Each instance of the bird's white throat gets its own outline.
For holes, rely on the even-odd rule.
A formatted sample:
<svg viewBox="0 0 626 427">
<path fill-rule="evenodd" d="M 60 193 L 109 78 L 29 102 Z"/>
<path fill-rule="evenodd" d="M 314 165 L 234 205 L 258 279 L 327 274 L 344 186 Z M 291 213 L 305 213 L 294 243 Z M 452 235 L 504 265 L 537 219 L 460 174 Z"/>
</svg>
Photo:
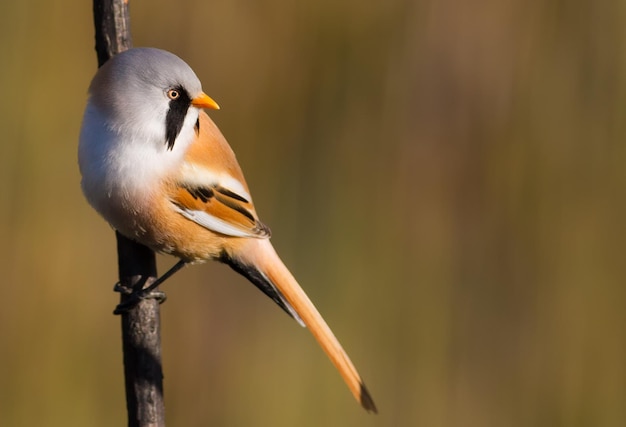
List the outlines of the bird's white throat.
<svg viewBox="0 0 626 427">
<path fill-rule="evenodd" d="M 186 115 L 183 126 L 172 149 L 168 149 L 165 139 L 165 129 L 162 121 L 145 121 L 134 127 L 113 127 L 105 113 L 90 102 L 85 110 L 79 144 L 79 165 L 82 176 L 82 186 L 84 194 L 95 209 L 117 228 L 119 227 L 116 211 L 133 204 L 141 211 L 141 205 L 150 201 L 153 192 L 162 187 L 158 184 L 168 176 L 172 176 L 172 171 L 181 167 L 186 153 L 195 136 L 194 126 L 198 116 L 198 110 L 191 107 Z"/>
</svg>

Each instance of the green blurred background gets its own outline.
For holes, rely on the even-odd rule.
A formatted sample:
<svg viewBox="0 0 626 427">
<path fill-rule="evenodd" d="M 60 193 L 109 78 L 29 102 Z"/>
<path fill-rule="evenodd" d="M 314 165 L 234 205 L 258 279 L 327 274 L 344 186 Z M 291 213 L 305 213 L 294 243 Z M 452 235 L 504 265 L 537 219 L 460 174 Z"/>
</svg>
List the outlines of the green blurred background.
<svg viewBox="0 0 626 427">
<path fill-rule="evenodd" d="M 263 220 L 272 227 L 274 244 L 339 337 L 369 385 L 381 413 L 374 417 L 361 410 L 312 338 L 253 287 L 226 267 L 215 263 L 187 268 L 164 286 L 169 298 L 162 308 L 164 373 L 168 426 L 622 426 L 626 424 L 625 204 L 626 170 L 626 4 L 621 1 L 424 0 L 210 1 L 131 1 L 133 44 L 159 47 L 175 52 L 192 66 L 222 110 L 211 114 L 238 154 Z M 76 161 L 77 137 L 89 82 L 96 68 L 90 1 L 76 2 L 19 0 L 0 3 L 0 74 L 4 95 L 0 105 L 0 260 L 2 307 L 0 311 L 0 426 L 125 426 L 119 318 L 111 314 L 119 296 L 111 291 L 117 275 L 114 233 L 82 200 Z M 161 272 L 175 261 L 161 256 Z"/>
</svg>

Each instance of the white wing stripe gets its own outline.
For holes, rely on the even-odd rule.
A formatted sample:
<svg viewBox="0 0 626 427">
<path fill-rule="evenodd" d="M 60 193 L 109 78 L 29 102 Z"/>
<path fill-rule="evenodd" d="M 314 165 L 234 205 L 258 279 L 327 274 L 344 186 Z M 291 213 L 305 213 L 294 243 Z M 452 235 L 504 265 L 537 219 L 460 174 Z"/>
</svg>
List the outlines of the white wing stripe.
<svg viewBox="0 0 626 427">
<path fill-rule="evenodd" d="M 218 233 L 235 237 L 259 237 L 254 234 L 245 231 L 233 226 L 226 222 L 204 211 L 183 209 L 178 206 L 174 205 L 174 209 L 185 217 L 208 229 Z"/>
</svg>

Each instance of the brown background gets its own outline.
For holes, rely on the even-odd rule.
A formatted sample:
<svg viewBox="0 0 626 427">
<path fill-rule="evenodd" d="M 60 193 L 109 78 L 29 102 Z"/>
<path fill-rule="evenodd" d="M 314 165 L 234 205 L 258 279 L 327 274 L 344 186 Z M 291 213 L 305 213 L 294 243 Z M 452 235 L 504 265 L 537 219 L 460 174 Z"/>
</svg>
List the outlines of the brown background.
<svg viewBox="0 0 626 427">
<path fill-rule="evenodd" d="M 625 204 L 626 164 L 626 8 L 621 1 L 424 0 L 208 1 L 132 1 L 131 12 L 135 46 L 157 46 L 175 52 L 190 63 L 222 110 L 211 114 L 233 145 L 251 186 L 260 216 L 274 231 L 274 244 L 351 354 L 376 399 L 381 415 L 371 417 L 359 408 L 311 336 L 231 270 L 215 263 L 187 268 L 164 286 L 170 298 L 163 307 L 163 348 L 168 426 L 621 426 L 626 424 Z M 125 424 L 119 322 L 111 313 L 119 297 L 111 291 L 117 275 L 114 234 L 81 198 L 76 160 L 77 137 L 88 83 L 96 68 L 90 2 L 19 0 L 0 3 L 0 94 L 0 296 L 0 426 L 109 426 Z M 175 260 L 159 258 L 161 272 Z"/>
</svg>

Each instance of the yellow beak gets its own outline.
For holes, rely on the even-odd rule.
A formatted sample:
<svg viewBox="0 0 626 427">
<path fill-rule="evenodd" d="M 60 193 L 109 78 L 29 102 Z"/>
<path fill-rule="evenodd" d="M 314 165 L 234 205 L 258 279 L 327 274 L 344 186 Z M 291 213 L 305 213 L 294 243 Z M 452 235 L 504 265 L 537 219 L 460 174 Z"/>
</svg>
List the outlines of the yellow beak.
<svg viewBox="0 0 626 427">
<path fill-rule="evenodd" d="M 199 108 L 215 109 L 216 110 L 220 109 L 219 105 L 211 98 L 206 94 L 203 91 L 200 95 L 193 99 L 192 98 L 191 104 Z"/>
</svg>

